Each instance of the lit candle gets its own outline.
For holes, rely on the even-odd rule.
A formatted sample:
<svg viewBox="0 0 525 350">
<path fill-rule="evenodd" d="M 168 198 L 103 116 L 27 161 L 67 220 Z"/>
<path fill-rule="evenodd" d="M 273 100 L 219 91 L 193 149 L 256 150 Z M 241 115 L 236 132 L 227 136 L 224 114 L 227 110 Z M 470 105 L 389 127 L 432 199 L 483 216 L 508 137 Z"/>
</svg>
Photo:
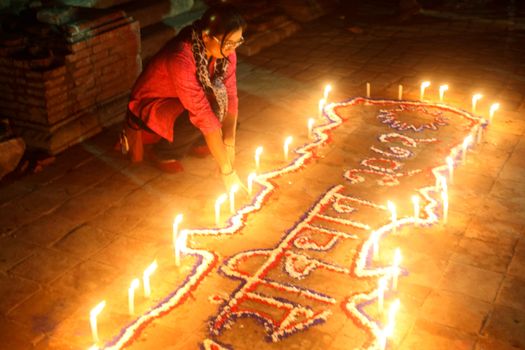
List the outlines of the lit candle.
<svg viewBox="0 0 525 350">
<path fill-rule="evenodd" d="M 258 170 L 260 166 L 260 157 L 263 151 L 263 147 L 261 146 L 260 146 L 256 148 L 255 153 L 255 161 L 256 169 Z"/>
<path fill-rule="evenodd" d="M 454 161 L 452 157 L 448 156 L 446 159 L 448 169 L 449 181 L 451 183 L 453 183 L 454 164 Z"/>
<path fill-rule="evenodd" d="M 397 224 L 397 217 L 396 208 L 394 203 L 390 201 L 388 201 L 387 204 L 387 206 L 391 214 L 391 219 L 393 226 L 393 232 L 395 235 L 397 228 L 396 229 Z"/>
<path fill-rule="evenodd" d="M 238 190 L 239 188 L 238 184 L 233 184 L 231 188 L 230 187 L 229 197 L 230 207 L 230 211 L 232 214 L 235 213 L 235 194 Z"/>
<path fill-rule="evenodd" d="M 312 139 L 312 132 L 314 124 L 315 124 L 315 120 L 313 118 L 309 118 L 308 121 L 308 138 L 311 139 Z"/>
<path fill-rule="evenodd" d="M 217 199 L 215 203 L 215 222 L 216 226 L 219 226 L 221 219 L 221 208 L 222 204 L 226 201 L 228 197 L 227 194 L 223 193 Z"/>
<path fill-rule="evenodd" d="M 329 84 L 328 83 L 325 87 L 324 92 L 324 96 L 323 96 L 325 101 L 327 102 L 328 100 L 328 96 L 330 92 L 332 89 L 331 85 Z"/>
<path fill-rule="evenodd" d="M 472 112 L 475 113 L 476 113 L 477 102 L 484 96 L 478 93 L 474 95 L 473 94 L 472 101 Z"/>
<path fill-rule="evenodd" d="M 373 259 L 377 259 L 379 255 L 379 235 L 377 231 L 374 231 L 372 234 L 373 255 Z"/>
<path fill-rule="evenodd" d="M 384 306 L 384 294 L 387 288 L 387 281 L 386 276 L 384 276 L 379 279 L 378 284 L 378 310 L 380 314 L 383 312 Z"/>
<path fill-rule="evenodd" d="M 293 138 L 292 136 L 288 136 L 285 140 L 283 147 L 284 157 L 285 161 L 289 160 L 288 159 L 289 147 L 292 142 L 293 142 Z"/>
<path fill-rule="evenodd" d="M 394 256 L 393 267 L 392 265 L 393 271 L 393 289 L 397 291 L 398 279 L 400 271 L 399 265 L 400 265 L 402 259 L 401 252 L 399 248 L 396 248 Z"/>
<path fill-rule="evenodd" d="M 478 126 L 477 131 L 476 143 L 479 144 L 481 143 L 483 134 L 483 129 L 482 124 L 484 121 L 482 120 Z"/>
<path fill-rule="evenodd" d="M 438 185 L 437 189 L 441 188 L 444 191 L 448 191 L 447 181 L 445 176 L 443 176 L 439 175 L 439 187 Z"/>
<path fill-rule="evenodd" d="M 424 96 L 426 88 L 430 86 L 432 84 L 428 81 L 424 81 L 426 82 L 422 82 L 420 88 L 420 100 L 422 101 L 424 100 Z"/>
<path fill-rule="evenodd" d="M 400 307 L 400 303 L 399 299 L 396 299 L 390 306 L 388 316 L 388 323 L 393 329 L 395 325 L 395 323 L 396 315 Z"/>
<path fill-rule="evenodd" d="M 418 223 L 420 214 L 420 207 L 419 200 L 420 202 L 419 196 L 413 194 L 412 199 L 414 211 L 414 217 L 416 221 L 416 225 Z"/>
<path fill-rule="evenodd" d="M 319 100 L 318 109 L 319 109 L 319 113 L 318 117 L 321 119 L 323 115 L 324 105 L 325 107 L 326 102 L 327 101 L 323 98 Z"/>
<path fill-rule="evenodd" d="M 134 314 L 134 299 L 135 291 L 139 286 L 140 282 L 139 279 L 135 278 L 136 279 L 133 279 L 128 290 L 128 302 L 129 314 L 132 315 Z"/>
<path fill-rule="evenodd" d="M 173 229 L 172 242 L 175 254 L 177 257 L 177 243 L 179 228 L 179 226 L 183 219 L 183 215 L 182 214 L 178 214 L 175 218 L 173 224 Z"/>
<path fill-rule="evenodd" d="M 466 157 L 469 145 L 470 145 L 471 140 L 472 136 L 470 135 L 468 135 L 464 140 L 463 144 L 462 145 L 462 162 L 465 163 L 466 163 Z"/>
<path fill-rule="evenodd" d="M 187 232 L 186 230 L 182 230 L 178 238 L 177 243 L 177 248 L 176 263 L 178 267 L 180 264 L 180 259 L 181 253 L 182 253 L 186 250 L 187 236 Z"/>
<path fill-rule="evenodd" d="M 402 100 L 403 92 L 403 87 L 402 85 L 398 85 L 398 100 Z"/>
<path fill-rule="evenodd" d="M 439 94 L 440 102 L 442 102 L 444 101 L 444 97 L 445 91 L 447 91 L 449 89 L 448 85 L 444 84 L 446 85 L 441 85 L 439 89 Z"/>
<path fill-rule="evenodd" d="M 490 109 L 489 118 L 489 122 L 492 123 L 493 118 L 496 111 L 500 108 L 500 104 L 499 103 L 495 103 L 491 105 Z"/>
<path fill-rule="evenodd" d="M 366 97 L 369 98 L 370 98 L 371 94 L 371 86 L 369 82 L 367 82 L 366 85 Z"/>
<path fill-rule="evenodd" d="M 379 336 L 379 341 L 378 339 L 379 345 L 379 349 L 381 350 L 385 350 L 386 348 L 387 342 L 387 338 L 391 336 L 393 333 L 393 329 L 392 325 L 388 324 L 381 332 Z"/>
<path fill-rule="evenodd" d="M 443 203 L 443 218 L 444 224 L 447 224 L 448 218 L 448 210 L 449 204 L 448 197 L 448 193 L 445 188 L 441 193 L 441 195 Z"/>
<path fill-rule="evenodd" d="M 100 313 L 104 308 L 106 306 L 106 302 L 105 301 L 101 301 L 100 303 L 93 308 L 90 312 L 90 324 L 92 333 L 93 341 L 96 343 L 100 342 L 99 341 L 97 325 L 97 318 Z"/>
<path fill-rule="evenodd" d="M 256 174 L 257 173 L 253 172 L 251 173 L 250 173 L 247 180 L 248 190 L 249 194 L 251 195 L 253 191 L 253 183 L 256 178 Z"/>
<path fill-rule="evenodd" d="M 144 293 L 145 297 L 149 298 L 151 295 L 150 281 L 150 277 L 156 270 L 158 266 L 156 260 L 146 268 L 143 274 L 143 285 Z"/>
</svg>

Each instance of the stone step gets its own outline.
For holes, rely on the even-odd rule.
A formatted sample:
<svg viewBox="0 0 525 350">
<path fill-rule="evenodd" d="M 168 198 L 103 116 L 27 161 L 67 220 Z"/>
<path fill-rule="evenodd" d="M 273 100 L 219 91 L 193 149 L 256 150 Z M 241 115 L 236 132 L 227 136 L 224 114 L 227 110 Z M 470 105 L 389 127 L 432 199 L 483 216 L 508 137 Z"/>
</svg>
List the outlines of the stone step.
<svg viewBox="0 0 525 350">
<path fill-rule="evenodd" d="M 114 7 L 120 5 L 133 1 L 134 0 L 57 0 L 56 3 L 70 6 L 102 9 Z"/>
<path fill-rule="evenodd" d="M 297 23 L 285 17 L 280 16 L 267 22 L 261 22 L 260 25 L 261 30 L 249 33 L 244 44 L 237 49 L 237 52 L 242 55 L 251 56 L 256 54 L 263 49 L 274 45 L 293 34 L 300 29 L 300 25 Z"/>
<path fill-rule="evenodd" d="M 172 38 L 184 27 L 190 24 L 197 19 L 200 18 L 205 9 L 204 7 L 198 6 L 193 10 L 171 17 L 165 18 L 162 22 L 143 28 L 141 32 L 141 39 L 142 47 L 141 56 L 144 64 L 156 53 L 162 48 L 164 44 Z"/>
<path fill-rule="evenodd" d="M 135 1 L 124 4 L 125 5 L 114 7 L 123 11 L 128 15 L 132 17 L 140 23 L 140 27 L 143 28 L 153 25 L 160 22 L 171 13 L 171 9 L 172 5 L 170 0 L 160 0 L 156 1 Z"/>
<path fill-rule="evenodd" d="M 322 16 L 328 13 L 332 10 L 337 6 L 337 0 L 282 0 L 277 2 L 277 6 L 282 9 L 285 13 L 295 20 L 302 22 L 307 22 L 313 20 Z"/>
</svg>

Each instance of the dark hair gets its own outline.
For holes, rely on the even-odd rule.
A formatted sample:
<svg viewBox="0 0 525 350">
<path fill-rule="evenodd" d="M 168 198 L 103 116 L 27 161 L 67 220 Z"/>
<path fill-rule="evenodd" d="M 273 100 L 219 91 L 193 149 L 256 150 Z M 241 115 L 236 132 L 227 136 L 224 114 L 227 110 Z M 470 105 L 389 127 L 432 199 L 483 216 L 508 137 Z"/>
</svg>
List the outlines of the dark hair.
<svg viewBox="0 0 525 350">
<path fill-rule="evenodd" d="M 229 34 L 237 30 L 241 29 L 245 31 L 247 26 L 246 22 L 239 12 L 233 5 L 221 4 L 210 7 L 202 16 L 201 19 L 195 22 L 196 27 L 203 33 L 205 33 L 211 36 L 215 36 L 222 35 L 221 46 L 221 55 L 222 51 L 223 45 L 226 38 Z"/>
</svg>

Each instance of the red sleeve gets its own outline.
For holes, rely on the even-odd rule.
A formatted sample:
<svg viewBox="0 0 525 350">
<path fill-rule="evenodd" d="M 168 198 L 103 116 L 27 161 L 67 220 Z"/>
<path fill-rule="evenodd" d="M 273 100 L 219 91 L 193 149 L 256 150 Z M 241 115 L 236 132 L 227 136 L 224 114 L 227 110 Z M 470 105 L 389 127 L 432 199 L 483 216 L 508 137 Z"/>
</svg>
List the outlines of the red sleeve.
<svg viewBox="0 0 525 350">
<path fill-rule="evenodd" d="M 221 128 L 221 123 L 214 113 L 207 99 L 203 89 L 198 80 L 196 74 L 196 68 L 194 59 L 190 48 L 186 46 L 174 55 L 168 62 L 168 73 L 173 81 L 175 87 L 177 91 L 177 95 L 185 109 L 189 110 L 190 121 L 205 134 L 207 134 Z"/>
<path fill-rule="evenodd" d="M 236 54 L 234 51 L 228 58 L 230 62 L 229 63 L 224 82 L 227 90 L 228 100 L 228 113 L 233 114 L 237 114 L 238 110 L 237 82 L 236 81 L 236 71 L 237 59 Z"/>
</svg>

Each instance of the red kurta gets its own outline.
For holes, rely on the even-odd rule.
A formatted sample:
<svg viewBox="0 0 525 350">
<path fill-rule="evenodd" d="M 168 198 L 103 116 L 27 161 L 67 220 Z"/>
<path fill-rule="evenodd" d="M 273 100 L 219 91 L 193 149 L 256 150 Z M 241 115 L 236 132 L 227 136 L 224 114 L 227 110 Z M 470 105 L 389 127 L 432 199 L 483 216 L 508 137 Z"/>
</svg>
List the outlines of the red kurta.
<svg viewBox="0 0 525 350">
<path fill-rule="evenodd" d="M 195 60 L 191 48 L 191 43 L 172 40 L 160 52 L 153 57 L 145 69 L 138 78 L 132 90 L 128 108 L 134 115 L 142 119 L 150 129 L 169 141 L 173 141 L 174 135 L 173 126 L 176 119 L 185 109 L 189 111 L 190 120 L 204 135 L 221 128 L 221 123 L 213 111 L 204 91 L 197 77 Z M 236 56 L 235 52 L 228 56 L 230 62 L 224 78 L 224 83 L 227 89 L 228 101 L 228 113 L 237 114 L 238 102 L 236 82 Z M 209 67 L 212 78 L 215 61 L 214 58 Z"/>
</svg>

